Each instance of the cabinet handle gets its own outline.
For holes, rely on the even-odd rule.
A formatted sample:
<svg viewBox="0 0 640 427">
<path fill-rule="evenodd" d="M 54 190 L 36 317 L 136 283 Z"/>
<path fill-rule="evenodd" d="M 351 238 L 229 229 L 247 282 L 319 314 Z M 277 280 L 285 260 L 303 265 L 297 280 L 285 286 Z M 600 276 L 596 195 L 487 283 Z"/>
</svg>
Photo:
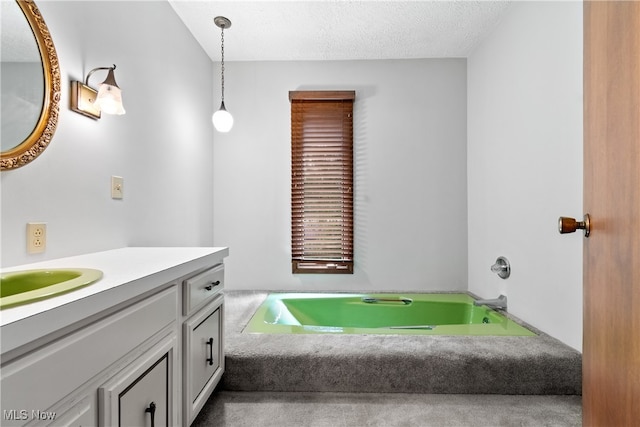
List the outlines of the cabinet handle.
<svg viewBox="0 0 640 427">
<path fill-rule="evenodd" d="M 155 418 L 156 404 L 153 402 L 151 402 L 148 408 L 145 409 L 145 413 L 150 413 L 151 421 L 151 427 L 155 427 Z"/>
<path fill-rule="evenodd" d="M 206 344 L 210 346 L 209 349 L 209 358 L 206 359 L 209 365 L 213 365 L 213 346 L 214 340 L 211 336 L 207 342 Z"/>
<path fill-rule="evenodd" d="M 213 288 L 214 287 L 218 286 L 221 282 L 219 280 L 214 282 L 204 287 L 207 291 L 211 291 Z"/>
</svg>

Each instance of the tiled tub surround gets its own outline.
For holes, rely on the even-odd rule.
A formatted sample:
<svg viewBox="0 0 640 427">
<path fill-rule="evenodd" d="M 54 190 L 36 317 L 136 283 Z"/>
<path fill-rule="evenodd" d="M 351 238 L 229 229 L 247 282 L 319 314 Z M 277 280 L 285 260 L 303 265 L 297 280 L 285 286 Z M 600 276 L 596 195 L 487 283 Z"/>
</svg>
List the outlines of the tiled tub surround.
<svg viewBox="0 0 640 427">
<path fill-rule="evenodd" d="M 226 365 L 222 385 L 224 389 L 235 391 L 427 393 L 468 394 L 522 394 L 579 395 L 581 391 L 581 354 L 548 335 L 534 329 L 539 335 L 534 337 L 346 335 L 301 335 L 244 333 L 244 329 L 254 313 L 267 296 L 267 292 L 233 291 L 225 293 L 226 315 Z"/>
</svg>

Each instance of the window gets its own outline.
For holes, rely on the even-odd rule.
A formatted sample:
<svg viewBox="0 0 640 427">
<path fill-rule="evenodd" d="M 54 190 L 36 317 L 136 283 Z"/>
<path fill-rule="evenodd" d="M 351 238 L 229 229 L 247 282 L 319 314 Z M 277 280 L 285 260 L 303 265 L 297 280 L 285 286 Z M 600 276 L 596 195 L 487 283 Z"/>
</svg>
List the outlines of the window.
<svg viewBox="0 0 640 427">
<path fill-rule="evenodd" d="M 292 273 L 326 273 L 353 274 L 353 106 L 356 91 L 291 91 L 289 95 L 291 106 L 291 207 Z"/>
</svg>

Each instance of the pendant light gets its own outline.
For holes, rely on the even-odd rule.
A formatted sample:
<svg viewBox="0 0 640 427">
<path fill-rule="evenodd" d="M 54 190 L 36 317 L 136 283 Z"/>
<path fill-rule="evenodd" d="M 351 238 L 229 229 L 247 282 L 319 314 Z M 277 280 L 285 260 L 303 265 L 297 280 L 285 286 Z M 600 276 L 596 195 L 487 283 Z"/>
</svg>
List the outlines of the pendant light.
<svg viewBox="0 0 640 427">
<path fill-rule="evenodd" d="M 224 62 L 224 32 L 225 28 L 229 28 L 231 25 L 231 21 L 225 17 L 219 16 L 214 18 L 214 22 L 221 30 L 221 102 L 222 100 L 219 110 L 214 113 L 212 119 L 214 126 L 219 132 L 229 132 L 233 125 L 233 116 L 226 110 L 224 102 L 224 69 L 225 71 Z"/>
</svg>

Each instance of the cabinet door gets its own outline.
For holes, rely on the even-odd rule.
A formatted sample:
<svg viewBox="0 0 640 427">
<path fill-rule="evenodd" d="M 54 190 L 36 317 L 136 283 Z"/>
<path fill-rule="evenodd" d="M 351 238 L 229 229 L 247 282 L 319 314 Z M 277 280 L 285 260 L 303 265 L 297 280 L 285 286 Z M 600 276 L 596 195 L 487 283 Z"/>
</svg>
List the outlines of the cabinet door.
<svg viewBox="0 0 640 427">
<path fill-rule="evenodd" d="M 173 406 L 175 390 L 173 386 L 174 354 L 176 340 L 175 335 L 146 354 L 98 390 L 99 394 L 101 425 L 106 426 L 134 426 L 157 427 L 174 425 L 173 418 L 174 411 Z"/>
<path fill-rule="evenodd" d="M 191 396 L 195 398 L 200 394 L 207 382 L 220 367 L 220 356 L 219 352 L 220 338 L 220 309 L 218 308 L 212 313 L 193 330 L 192 335 L 190 352 L 191 358 Z"/>
<path fill-rule="evenodd" d="M 168 410 L 168 385 L 169 381 L 168 376 L 169 369 L 167 353 L 145 372 L 134 380 L 118 397 L 119 415 L 118 426 L 149 426 L 154 427 L 167 426 Z"/>
<path fill-rule="evenodd" d="M 224 313 L 223 296 L 221 295 L 212 302 L 194 315 L 185 322 L 183 331 L 184 341 L 184 352 L 183 356 L 184 364 L 183 379 L 184 397 L 183 424 L 189 426 L 218 383 L 224 371 L 223 325 Z"/>
</svg>

